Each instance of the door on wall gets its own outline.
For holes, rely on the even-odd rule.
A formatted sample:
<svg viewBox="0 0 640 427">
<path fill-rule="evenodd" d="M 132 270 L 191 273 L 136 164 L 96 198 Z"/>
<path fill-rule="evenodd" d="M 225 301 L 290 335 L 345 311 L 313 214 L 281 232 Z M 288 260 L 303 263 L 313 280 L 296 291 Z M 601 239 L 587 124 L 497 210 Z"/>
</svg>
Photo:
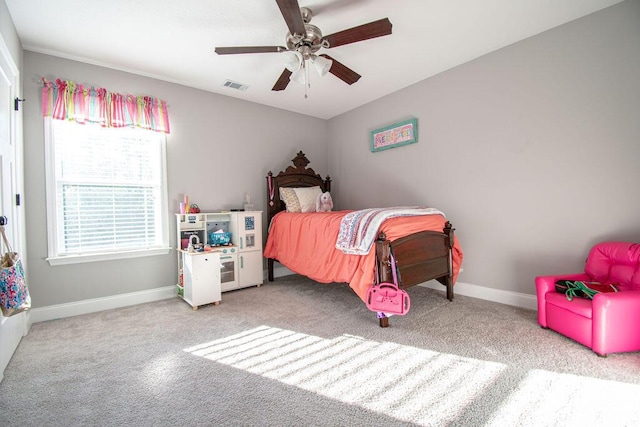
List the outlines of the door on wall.
<svg viewBox="0 0 640 427">
<path fill-rule="evenodd" d="M 5 232 L 13 250 L 24 256 L 21 227 L 21 218 L 18 211 L 16 195 L 19 184 L 18 175 L 23 170 L 17 148 L 16 115 L 13 104 L 17 93 L 18 71 L 14 61 L 9 55 L 4 40 L 0 36 L 0 216 L 5 216 L 8 220 L 5 226 Z M 26 313 L 22 313 L 6 318 L 0 314 L 0 381 L 4 371 L 27 328 Z M 3 244 L 2 253 L 6 250 Z"/>
</svg>

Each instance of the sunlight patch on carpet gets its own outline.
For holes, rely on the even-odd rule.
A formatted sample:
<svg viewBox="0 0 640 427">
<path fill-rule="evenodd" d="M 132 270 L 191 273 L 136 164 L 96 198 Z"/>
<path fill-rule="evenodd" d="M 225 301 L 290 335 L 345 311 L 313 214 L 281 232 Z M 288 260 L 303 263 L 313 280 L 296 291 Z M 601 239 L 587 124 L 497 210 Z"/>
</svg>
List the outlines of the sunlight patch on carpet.
<svg viewBox="0 0 640 427">
<path fill-rule="evenodd" d="M 640 405 L 638 405 L 640 393 L 640 385 L 540 370 L 532 370 L 498 411 L 487 425 L 496 427 L 508 425 L 563 426 L 625 426 L 638 425 L 640 421 Z"/>
<path fill-rule="evenodd" d="M 344 335 L 329 339 L 267 326 L 262 326 L 235 335 L 185 349 L 189 353 L 350 404 L 354 404 L 405 421 L 426 425 L 441 425 L 455 420 L 462 410 L 480 396 L 498 377 L 507 365 L 456 356 L 393 343 L 373 341 L 350 335 Z"/>
<path fill-rule="evenodd" d="M 163 395 L 172 391 L 173 384 L 180 379 L 177 368 L 181 362 L 175 354 L 168 354 L 159 356 L 148 361 L 142 369 L 141 376 L 145 390 L 157 396 Z"/>
</svg>

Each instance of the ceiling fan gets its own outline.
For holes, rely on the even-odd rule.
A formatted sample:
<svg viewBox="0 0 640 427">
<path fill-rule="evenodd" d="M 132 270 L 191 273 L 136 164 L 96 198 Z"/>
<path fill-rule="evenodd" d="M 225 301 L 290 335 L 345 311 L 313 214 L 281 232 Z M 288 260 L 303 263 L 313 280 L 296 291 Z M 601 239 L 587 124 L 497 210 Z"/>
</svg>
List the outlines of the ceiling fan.
<svg viewBox="0 0 640 427">
<path fill-rule="evenodd" d="M 387 17 L 379 20 L 324 36 L 319 28 L 311 24 L 312 12 L 309 8 L 304 7 L 300 8 L 297 0 L 275 0 L 290 31 L 286 34 L 286 46 L 256 46 L 216 47 L 215 52 L 220 55 L 256 53 L 288 53 L 284 70 L 273 87 L 272 91 L 280 91 L 285 89 L 291 80 L 305 84 L 305 98 L 309 79 L 308 73 L 310 62 L 322 77 L 328 72 L 350 85 L 358 81 L 362 76 L 326 54 L 316 54 L 322 48 L 328 49 L 373 38 L 392 34 L 392 25 Z"/>
</svg>

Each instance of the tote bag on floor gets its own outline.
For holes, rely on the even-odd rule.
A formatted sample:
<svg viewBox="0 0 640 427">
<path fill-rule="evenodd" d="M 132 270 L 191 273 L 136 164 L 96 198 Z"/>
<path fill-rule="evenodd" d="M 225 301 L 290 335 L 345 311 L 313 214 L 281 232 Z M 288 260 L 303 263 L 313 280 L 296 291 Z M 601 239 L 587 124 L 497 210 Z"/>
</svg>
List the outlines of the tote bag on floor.
<svg viewBox="0 0 640 427">
<path fill-rule="evenodd" d="M 0 231 L 6 251 L 2 255 L 0 262 L 0 306 L 3 316 L 8 317 L 17 314 L 30 308 L 31 304 L 30 297 L 25 279 L 24 270 L 19 255 L 13 251 L 6 237 L 4 226 L 0 226 Z"/>
</svg>

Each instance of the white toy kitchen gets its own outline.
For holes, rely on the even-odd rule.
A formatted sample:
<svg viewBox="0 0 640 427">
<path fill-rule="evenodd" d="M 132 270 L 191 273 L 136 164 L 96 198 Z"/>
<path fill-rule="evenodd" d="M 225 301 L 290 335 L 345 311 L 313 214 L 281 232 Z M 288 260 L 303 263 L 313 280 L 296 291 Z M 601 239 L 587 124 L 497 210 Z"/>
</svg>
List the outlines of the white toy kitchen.
<svg viewBox="0 0 640 427">
<path fill-rule="evenodd" d="M 207 304 L 220 304 L 223 292 L 254 286 L 260 286 L 263 282 L 262 231 L 262 211 L 221 211 L 219 212 L 176 214 L 178 278 L 178 295 L 196 310 L 199 306 Z"/>
</svg>

